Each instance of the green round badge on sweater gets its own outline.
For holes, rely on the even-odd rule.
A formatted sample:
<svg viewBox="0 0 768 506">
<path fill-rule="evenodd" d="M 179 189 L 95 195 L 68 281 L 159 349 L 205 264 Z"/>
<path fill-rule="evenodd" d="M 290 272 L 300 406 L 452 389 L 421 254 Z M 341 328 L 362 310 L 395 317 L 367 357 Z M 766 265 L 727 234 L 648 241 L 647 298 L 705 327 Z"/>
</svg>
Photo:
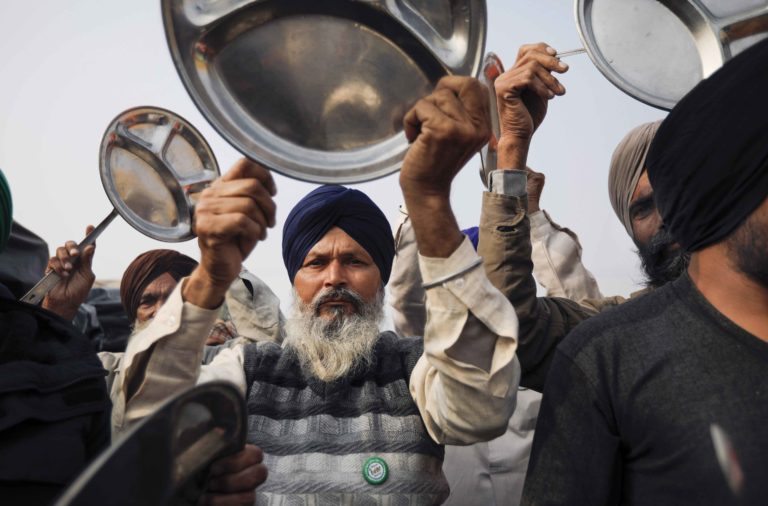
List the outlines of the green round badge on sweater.
<svg viewBox="0 0 768 506">
<path fill-rule="evenodd" d="M 375 485 L 379 485 L 385 482 L 388 477 L 388 467 L 385 461 L 378 457 L 371 457 L 364 462 L 363 469 L 363 478 L 370 484 Z"/>
</svg>

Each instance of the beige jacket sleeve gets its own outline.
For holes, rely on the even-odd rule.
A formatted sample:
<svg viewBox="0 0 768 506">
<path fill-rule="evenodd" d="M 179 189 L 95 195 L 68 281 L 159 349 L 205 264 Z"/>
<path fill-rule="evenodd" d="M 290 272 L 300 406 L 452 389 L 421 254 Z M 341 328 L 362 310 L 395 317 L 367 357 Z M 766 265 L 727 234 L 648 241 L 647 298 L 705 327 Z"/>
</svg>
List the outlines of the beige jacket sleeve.
<svg viewBox="0 0 768 506">
<path fill-rule="evenodd" d="M 431 436 L 438 442 L 465 444 L 492 439 L 503 433 L 515 406 L 515 396 L 521 371 L 515 357 L 517 333 L 517 318 L 511 305 L 488 281 L 482 268 L 476 268 L 427 292 L 428 321 L 424 339 L 424 354 L 417 363 L 411 377 L 411 392 Z M 133 423 L 153 413 L 166 399 L 201 382 L 215 379 L 231 381 L 245 392 L 242 346 L 224 349 L 207 365 L 201 366 L 205 340 L 218 315 L 218 310 L 204 310 L 182 300 L 180 283 L 150 325 L 141 333 L 132 338 L 120 364 L 113 399 L 113 425 L 117 434 Z M 447 259 L 419 258 L 423 279 L 436 280 L 460 271 L 478 258 L 469 241 L 465 240 L 457 251 Z"/>
<path fill-rule="evenodd" d="M 418 257 L 422 278 L 428 283 L 448 278 L 445 282 L 426 291 L 427 320 L 424 335 L 424 353 L 417 363 L 410 379 L 411 392 L 430 435 L 438 443 L 464 445 L 490 440 L 504 433 L 515 406 L 516 393 L 520 377 L 520 367 L 515 356 L 518 326 L 515 310 L 509 302 L 489 281 L 481 264 L 457 277 L 450 276 L 463 271 L 479 259 L 470 241 L 465 238 L 460 247 L 449 257 L 445 259 Z"/>
<path fill-rule="evenodd" d="M 283 315 L 280 310 L 280 300 L 262 280 L 245 269 L 243 269 L 236 280 L 232 284 L 227 292 L 225 300 L 230 316 L 242 341 L 272 341 L 278 343 L 282 342 Z"/>
<path fill-rule="evenodd" d="M 426 296 L 422 286 L 422 280 L 418 260 L 418 251 L 414 232 L 405 208 L 401 206 L 401 216 L 396 228 L 395 239 L 396 252 L 388 286 L 395 332 L 401 336 L 423 336 L 426 320 Z"/>
<path fill-rule="evenodd" d="M 112 390 L 113 411 L 112 415 L 113 433 L 118 434 L 126 430 L 133 423 L 155 412 L 168 398 L 194 386 L 200 374 L 202 357 L 206 339 L 219 313 L 219 309 L 207 310 L 182 301 L 181 292 L 183 282 L 180 282 L 147 328 L 130 339 L 117 371 Z"/>
<path fill-rule="evenodd" d="M 529 214 L 531 230 L 533 273 L 539 284 L 544 287 L 548 297 L 562 297 L 578 302 L 589 303 L 588 299 L 603 299 L 596 280 L 582 262 L 582 248 L 575 233 L 553 222 L 546 210 Z M 426 321 L 425 294 L 421 286 L 422 281 L 418 264 L 418 255 L 415 236 L 406 211 L 402 209 L 395 236 L 396 255 L 393 265 L 389 286 L 391 305 L 395 331 L 402 336 L 422 335 Z"/>
<path fill-rule="evenodd" d="M 582 249 L 576 234 L 570 230 L 560 226 L 553 222 L 547 212 L 542 210 L 529 214 L 533 269 L 533 274 L 538 283 L 545 288 L 549 297 L 562 297 L 578 302 L 587 299 L 598 299 L 602 298 L 598 285 L 594 277 L 585 267 L 582 262 Z"/>
</svg>

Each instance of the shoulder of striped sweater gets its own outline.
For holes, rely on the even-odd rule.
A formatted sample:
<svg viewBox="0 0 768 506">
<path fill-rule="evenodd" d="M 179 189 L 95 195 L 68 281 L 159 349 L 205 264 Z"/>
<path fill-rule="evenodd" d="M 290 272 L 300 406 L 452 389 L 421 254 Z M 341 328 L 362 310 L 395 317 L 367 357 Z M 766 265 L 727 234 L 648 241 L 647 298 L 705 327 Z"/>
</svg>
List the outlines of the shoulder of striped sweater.
<svg viewBox="0 0 768 506">
<path fill-rule="evenodd" d="M 391 356 L 391 358 L 400 361 L 405 367 L 405 371 L 409 377 L 423 351 L 423 339 L 417 336 L 409 337 L 399 337 L 394 332 L 386 331 L 380 335 L 376 351 L 382 361 L 381 355 L 386 354 Z"/>
<path fill-rule="evenodd" d="M 379 345 L 388 348 L 394 348 L 401 352 L 406 351 L 406 352 L 414 348 L 423 347 L 423 338 L 419 336 L 400 337 L 394 331 L 382 331 L 379 336 Z"/>
</svg>

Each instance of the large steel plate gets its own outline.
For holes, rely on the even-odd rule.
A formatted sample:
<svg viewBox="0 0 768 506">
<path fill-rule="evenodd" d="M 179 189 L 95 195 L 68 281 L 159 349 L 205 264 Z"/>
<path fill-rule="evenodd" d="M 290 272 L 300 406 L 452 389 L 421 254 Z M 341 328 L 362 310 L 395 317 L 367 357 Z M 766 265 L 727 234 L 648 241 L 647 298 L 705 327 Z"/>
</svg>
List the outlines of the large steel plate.
<svg viewBox="0 0 768 506">
<path fill-rule="evenodd" d="M 398 170 L 408 146 L 402 130 L 402 117 L 417 100 L 430 92 L 442 75 L 475 75 L 480 68 L 486 33 L 485 0 L 162 0 L 163 21 L 171 54 L 181 78 L 192 99 L 216 130 L 242 153 L 287 176 L 315 182 L 351 183 L 377 178 Z"/>
<path fill-rule="evenodd" d="M 724 62 L 768 35 L 768 0 L 576 0 L 575 5 L 577 23 L 581 38 L 591 59 L 597 67 L 612 83 L 631 96 L 647 104 L 669 111 L 694 86 L 722 66 Z"/>
</svg>

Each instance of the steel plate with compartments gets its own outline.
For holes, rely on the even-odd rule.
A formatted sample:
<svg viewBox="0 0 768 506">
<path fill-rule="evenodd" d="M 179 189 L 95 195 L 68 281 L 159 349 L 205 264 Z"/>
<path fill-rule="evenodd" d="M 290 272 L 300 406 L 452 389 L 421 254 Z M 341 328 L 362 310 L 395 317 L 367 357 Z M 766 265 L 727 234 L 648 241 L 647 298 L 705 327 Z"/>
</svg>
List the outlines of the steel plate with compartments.
<svg viewBox="0 0 768 506">
<path fill-rule="evenodd" d="M 122 113 L 111 122 L 106 131 L 100 147 L 100 174 L 105 191 L 116 210 L 128 223 L 145 235 L 166 242 L 179 242 L 194 238 L 192 227 L 193 208 L 197 194 L 219 175 L 217 162 L 207 142 L 187 121 L 170 111 L 153 107 L 138 107 Z"/>
<path fill-rule="evenodd" d="M 171 54 L 182 81 L 199 109 L 224 138 L 242 153 L 287 176 L 314 182 L 350 183 L 374 179 L 398 170 L 408 146 L 402 130 L 402 117 L 417 100 L 429 93 L 440 78 L 449 74 L 476 75 L 480 67 L 486 34 L 485 0 L 162 0 L 163 21 Z"/>
<path fill-rule="evenodd" d="M 652 106 L 669 110 L 691 89 L 700 81 L 710 75 L 726 61 L 748 47 L 768 36 L 768 0 L 576 0 L 575 5 L 577 23 L 582 41 L 595 65 L 612 83 L 631 96 Z"/>
</svg>

